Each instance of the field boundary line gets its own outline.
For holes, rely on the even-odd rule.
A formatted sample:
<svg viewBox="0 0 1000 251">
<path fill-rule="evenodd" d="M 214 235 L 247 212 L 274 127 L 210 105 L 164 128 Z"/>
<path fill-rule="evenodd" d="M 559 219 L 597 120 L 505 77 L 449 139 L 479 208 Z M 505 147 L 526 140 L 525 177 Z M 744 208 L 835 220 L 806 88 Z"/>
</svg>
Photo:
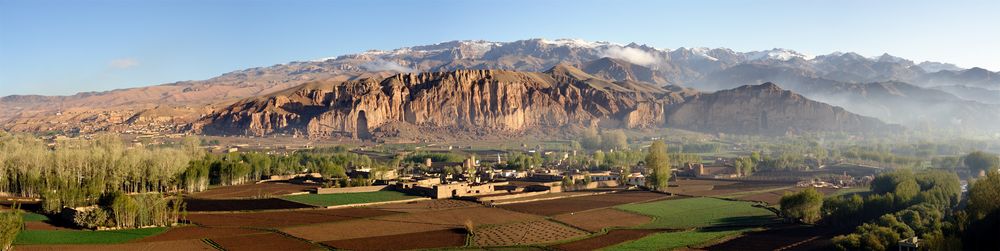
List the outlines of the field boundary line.
<svg viewBox="0 0 1000 251">
<path fill-rule="evenodd" d="M 202 242 L 217 250 L 224 251 L 226 250 L 219 245 L 219 244 L 212 240 L 207 238 L 203 239 L 201 239 Z"/>
<path fill-rule="evenodd" d="M 329 250 L 335 250 L 335 249 L 321 243 L 311 241 L 311 240 L 306 239 L 295 236 L 281 231 L 277 229 L 268 229 L 268 232 L 271 232 L 285 237 L 288 238 L 301 241 L 307 243 L 311 244 L 311 245 L 320 247 L 325 248 Z"/>
</svg>

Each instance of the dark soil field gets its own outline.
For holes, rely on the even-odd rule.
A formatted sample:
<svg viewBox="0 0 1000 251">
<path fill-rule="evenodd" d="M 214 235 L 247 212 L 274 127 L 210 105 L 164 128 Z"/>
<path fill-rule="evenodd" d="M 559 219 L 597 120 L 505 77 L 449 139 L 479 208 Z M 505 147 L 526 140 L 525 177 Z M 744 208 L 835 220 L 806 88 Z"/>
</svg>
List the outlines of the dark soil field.
<svg viewBox="0 0 1000 251">
<path fill-rule="evenodd" d="M 15 250 L 23 250 L 40 251 L 44 250 L 59 251 L 74 251 L 78 250 L 83 251 L 106 250 L 133 250 L 156 251 L 196 250 L 202 250 L 211 251 L 216 249 L 199 239 L 194 240 L 183 240 L 173 241 L 151 242 L 138 242 L 118 244 L 98 245 L 90 245 L 86 244 L 74 245 L 22 245 L 16 246 Z"/>
<path fill-rule="evenodd" d="M 420 249 L 439 248 L 464 246 L 466 243 L 466 231 L 463 229 L 449 229 L 443 230 L 393 235 L 351 239 L 322 242 L 322 244 L 339 249 L 354 250 L 403 250 Z"/>
<path fill-rule="evenodd" d="M 641 225 L 650 222 L 652 218 L 642 215 L 627 212 L 615 209 L 608 208 L 574 213 L 558 215 L 553 217 L 554 220 L 579 228 L 592 232 L 600 232 L 602 229 L 610 227 L 628 227 Z"/>
<path fill-rule="evenodd" d="M 830 249 L 830 239 L 836 234 L 824 228 L 818 227 L 787 226 L 763 231 L 747 233 L 734 239 L 703 248 L 707 250 L 776 250 L 780 249 L 787 250 L 821 250 Z"/>
<path fill-rule="evenodd" d="M 509 246 L 539 244 L 559 241 L 587 235 L 586 232 L 576 229 L 554 222 L 546 220 L 538 220 L 540 221 L 521 222 L 477 228 L 474 237 L 474 242 L 476 246 Z"/>
<path fill-rule="evenodd" d="M 341 221 L 362 218 L 388 215 L 397 213 L 383 210 L 364 208 L 343 208 L 337 209 L 299 210 L 290 211 L 231 213 L 206 213 L 190 214 L 186 217 L 196 224 L 214 227 L 259 227 L 268 228 L 320 223 Z"/>
<path fill-rule="evenodd" d="M 247 235 L 231 237 L 214 238 L 210 239 L 226 251 L 260 251 L 283 250 L 324 250 L 325 248 L 297 239 L 292 238 L 276 233 L 263 233 L 265 234 Z"/>
<path fill-rule="evenodd" d="M 189 212 L 201 212 L 224 211 L 241 211 L 264 210 L 287 209 L 310 208 L 312 206 L 275 198 L 267 199 L 224 199 L 216 200 L 185 198 L 186 207 Z"/>
<path fill-rule="evenodd" d="M 302 238 L 320 242 L 393 235 L 398 235 L 458 228 L 463 228 L 466 221 L 471 221 L 476 225 L 496 225 L 527 221 L 541 220 L 543 218 L 536 215 L 509 211 L 501 209 L 478 206 L 478 207 L 409 213 L 329 223 L 307 225 L 282 228 L 281 231 Z"/>
<path fill-rule="evenodd" d="M 628 229 L 618 229 L 610 231 L 606 234 L 584 239 L 552 246 L 549 247 L 558 250 L 574 251 L 577 250 L 594 250 L 610 246 L 624 242 L 638 239 L 662 231 L 660 230 L 650 230 Z"/>
<path fill-rule="evenodd" d="M 468 201 L 447 199 L 440 199 L 438 200 L 428 200 L 403 203 L 397 203 L 378 205 L 371 207 L 373 208 L 390 211 L 403 212 L 419 212 L 443 210 L 450 209 L 474 207 L 479 207 L 480 204 Z"/>
<path fill-rule="evenodd" d="M 319 184 L 296 184 L 285 182 L 266 182 L 257 184 L 248 184 L 213 188 L 206 191 L 191 194 L 189 197 L 203 199 L 236 199 L 259 198 L 267 198 L 295 193 L 308 191 L 319 186 Z"/>
<path fill-rule="evenodd" d="M 407 222 L 446 225 L 456 227 L 463 227 L 467 219 L 477 225 L 490 224 L 501 224 L 524 221 L 537 220 L 542 218 L 535 215 L 510 211 L 498 208 L 494 208 L 479 206 L 478 207 L 413 213 L 391 215 L 377 218 L 378 220 Z"/>
<path fill-rule="evenodd" d="M 383 236 L 398 235 L 452 229 L 453 227 L 447 225 L 390 221 L 385 221 L 370 219 L 361 219 L 328 223 L 289 227 L 279 229 L 283 232 L 299 238 L 306 239 L 316 242 L 322 242 Z"/>
<path fill-rule="evenodd" d="M 670 198 L 670 196 L 663 194 L 644 191 L 625 191 L 621 192 L 588 196 L 583 196 L 559 199 L 502 205 L 498 207 L 514 211 L 529 213 L 547 216 L 551 216 L 568 213 L 579 212 L 593 209 L 609 207 L 624 204 L 657 200 Z"/>
<path fill-rule="evenodd" d="M 182 227 L 172 228 L 160 234 L 141 239 L 135 242 L 156 242 L 163 241 L 186 240 L 197 240 L 209 238 L 218 238 L 265 233 L 263 231 L 241 228 L 216 228 L 196 226 L 186 226 Z"/>
<path fill-rule="evenodd" d="M 26 221 L 28 222 L 24 222 L 24 228 L 30 230 L 68 230 L 73 229 L 64 226 L 60 226 L 54 225 L 53 224 L 46 221 Z"/>
</svg>

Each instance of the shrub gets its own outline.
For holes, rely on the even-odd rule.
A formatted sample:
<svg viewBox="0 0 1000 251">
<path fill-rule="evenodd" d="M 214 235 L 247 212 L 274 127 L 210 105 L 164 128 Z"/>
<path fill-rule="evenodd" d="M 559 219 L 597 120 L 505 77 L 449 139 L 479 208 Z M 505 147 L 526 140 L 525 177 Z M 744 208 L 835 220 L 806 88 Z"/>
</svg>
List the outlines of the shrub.
<svg viewBox="0 0 1000 251">
<path fill-rule="evenodd" d="M 4 212 L 0 212 L 0 250 L 10 250 L 12 244 L 23 226 L 22 212 L 15 207 L 15 209 Z"/>
<path fill-rule="evenodd" d="M 77 212 L 73 220 L 79 226 L 85 228 L 95 229 L 101 227 L 107 227 L 111 225 L 109 221 L 109 217 L 107 211 L 99 207 L 90 210 L 82 211 Z"/>
</svg>

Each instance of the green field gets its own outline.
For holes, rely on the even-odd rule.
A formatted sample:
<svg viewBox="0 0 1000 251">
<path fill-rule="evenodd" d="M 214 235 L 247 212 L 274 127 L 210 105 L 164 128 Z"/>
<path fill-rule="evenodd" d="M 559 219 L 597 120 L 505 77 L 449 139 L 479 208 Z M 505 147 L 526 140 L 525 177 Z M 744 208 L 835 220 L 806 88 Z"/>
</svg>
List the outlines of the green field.
<svg viewBox="0 0 1000 251">
<path fill-rule="evenodd" d="M 22 217 L 25 222 L 36 221 L 46 221 L 50 219 L 46 216 L 41 214 L 30 212 L 23 212 Z"/>
<path fill-rule="evenodd" d="M 141 238 L 158 234 L 168 229 L 161 227 L 159 228 L 150 228 L 119 230 L 98 231 L 82 230 L 24 230 L 19 233 L 14 242 L 15 245 L 48 244 L 107 244 L 122 243 Z"/>
<path fill-rule="evenodd" d="M 740 229 L 738 230 L 714 231 L 693 231 L 671 232 L 659 233 L 636 240 L 622 243 L 602 249 L 611 251 L 620 250 L 666 250 L 703 244 L 726 237 L 738 235 L 750 229 Z"/>
<path fill-rule="evenodd" d="M 753 207 L 751 202 L 731 201 L 713 198 L 702 197 L 685 199 L 659 201 L 639 204 L 629 204 L 617 206 L 617 208 L 624 210 L 652 216 L 655 220 L 639 227 L 643 228 L 670 229 L 676 229 L 713 226 L 738 225 L 755 225 L 773 222 L 777 218 L 773 213 L 765 209 Z"/>
<path fill-rule="evenodd" d="M 355 204 L 401 200 L 419 198 L 419 196 L 411 196 L 395 191 L 377 191 L 375 192 L 349 193 L 337 194 L 310 194 L 285 196 L 281 198 L 283 199 L 308 205 L 325 207 L 329 206 Z"/>
</svg>

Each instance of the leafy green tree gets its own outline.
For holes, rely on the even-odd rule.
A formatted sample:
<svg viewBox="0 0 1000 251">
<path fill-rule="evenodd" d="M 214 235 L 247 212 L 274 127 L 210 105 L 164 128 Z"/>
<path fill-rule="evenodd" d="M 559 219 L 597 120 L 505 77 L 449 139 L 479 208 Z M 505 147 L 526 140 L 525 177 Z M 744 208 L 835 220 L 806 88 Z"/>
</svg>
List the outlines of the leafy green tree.
<svg viewBox="0 0 1000 251">
<path fill-rule="evenodd" d="M 810 187 L 800 192 L 787 194 L 782 197 L 780 201 L 781 211 L 782 216 L 790 220 L 811 224 L 816 223 L 821 217 L 821 209 L 823 206 L 823 194 L 818 192 L 814 188 Z"/>
<path fill-rule="evenodd" d="M 12 210 L 0 212 L 0 250 L 11 250 L 12 245 L 23 226 L 23 222 L 22 211 L 16 207 Z"/>
<path fill-rule="evenodd" d="M 610 131 L 606 131 L 601 135 L 601 139 L 602 145 L 604 149 L 617 149 L 619 150 L 628 148 L 628 144 L 627 137 L 623 130 L 614 130 Z"/>
<path fill-rule="evenodd" d="M 598 132 L 596 128 L 591 127 L 586 129 L 585 129 L 582 135 L 581 143 L 584 148 L 593 150 L 600 149 L 602 145 L 602 139 Z"/>
<path fill-rule="evenodd" d="M 600 167 L 604 165 L 605 161 L 605 156 L 604 152 L 600 150 L 596 150 L 593 154 L 593 158 L 594 164 L 595 166 Z"/>
<path fill-rule="evenodd" d="M 964 161 L 965 165 L 971 170 L 973 174 L 977 174 L 981 172 L 987 172 L 992 170 L 996 170 L 1000 165 L 1000 159 L 997 155 L 986 153 L 981 151 L 977 151 L 969 154 L 965 156 Z"/>
<path fill-rule="evenodd" d="M 645 161 L 646 166 L 652 173 L 649 186 L 652 190 L 662 191 L 668 187 L 668 181 L 671 176 L 670 162 L 666 144 L 662 141 L 654 141 L 649 148 Z"/>
<path fill-rule="evenodd" d="M 966 210 L 969 216 L 974 220 L 978 220 L 983 218 L 987 215 L 995 212 L 1000 211 L 1000 172 L 996 171 L 990 171 L 985 178 L 981 178 L 972 183 L 968 193 L 969 196 Z"/>
</svg>

